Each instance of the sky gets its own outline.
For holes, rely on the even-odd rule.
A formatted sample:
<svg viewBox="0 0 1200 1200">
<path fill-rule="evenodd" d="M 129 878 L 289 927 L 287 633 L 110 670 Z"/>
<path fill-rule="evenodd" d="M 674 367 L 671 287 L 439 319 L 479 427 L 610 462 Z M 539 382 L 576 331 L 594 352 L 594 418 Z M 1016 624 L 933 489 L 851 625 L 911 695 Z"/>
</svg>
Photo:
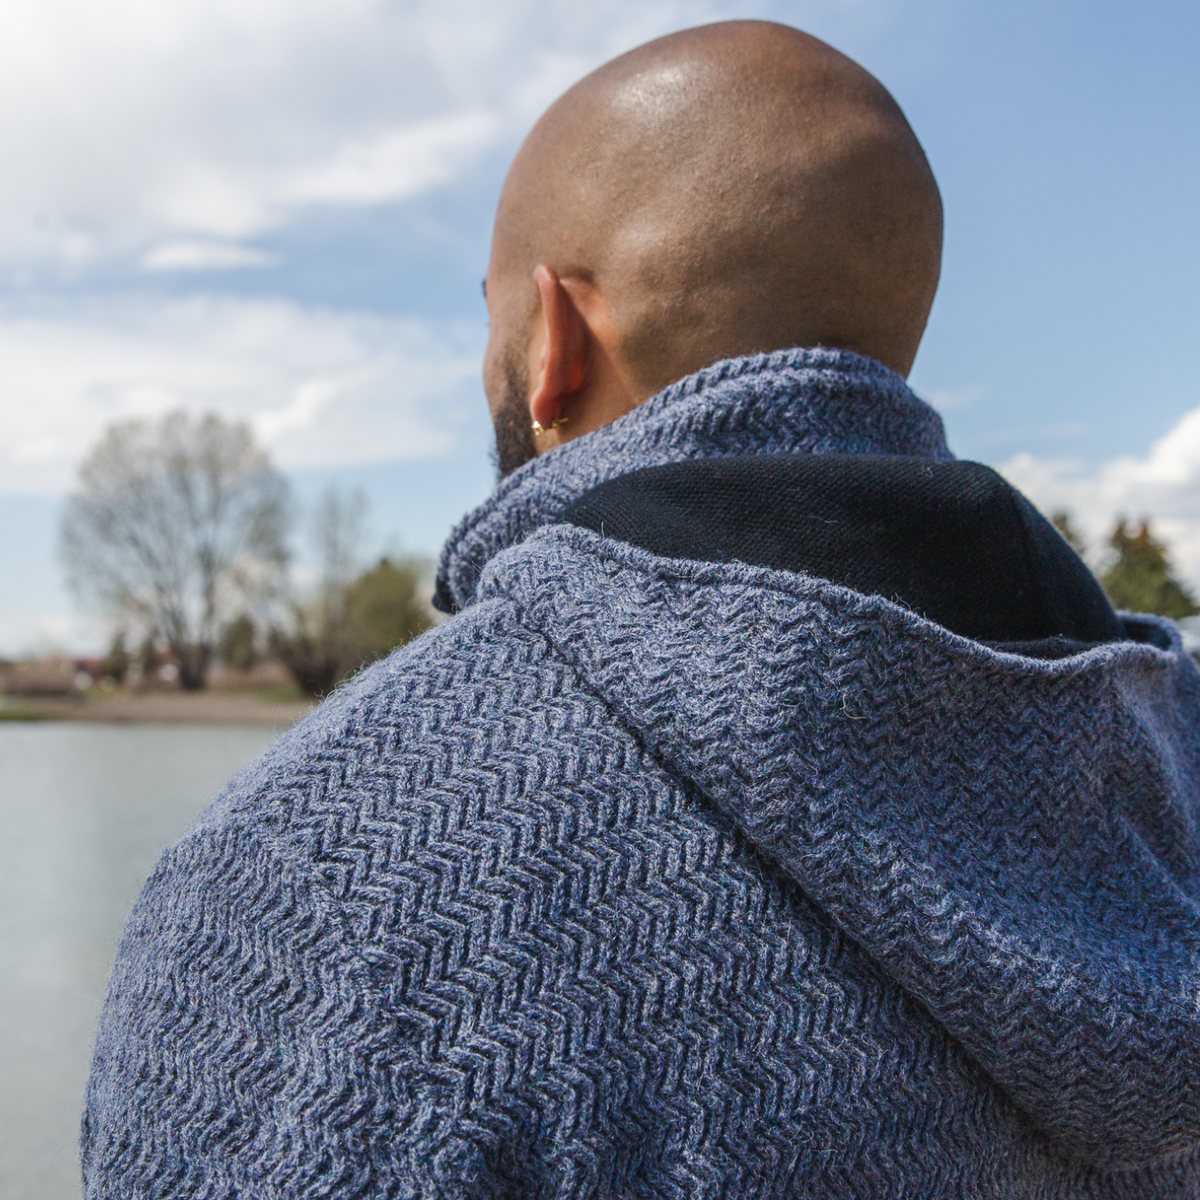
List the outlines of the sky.
<svg viewBox="0 0 1200 1200">
<path fill-rule="evenodd" d="M 676 28 L 740 16 L 782 20 L 822 37 L 869 68 L 894 93 L 924 145 L 943 193 L 947 228 L 942 283 L 910 383 L 942 413 L 954 452 L 998 467 L 1046 511 L 1069 507 L 1098 557 L 1115 515 L 1151 516 L 1185 577 L 1200 587 L 1200 232 L 1200 71 L 1200 5 L 1182 0 L 691 0 L 172 0 L 7 0 L 0 10 L 0 655 L 98 647 L 106 630 L 71 602 L 56 553 L 59 513 L 81 459 L 109 422 L 182 408 L 245 419 L 292 483 L 300 510 L 329 485 L 363 491 L 370 509 L 366 553 L 435 553 L 454 522 L 492 488 L 491 434 L 478 373 L 487 322 L 481 292 L 496 198 L 510 159 L 537 115 L 571 83 L 613 55 Z"/>
</svg>

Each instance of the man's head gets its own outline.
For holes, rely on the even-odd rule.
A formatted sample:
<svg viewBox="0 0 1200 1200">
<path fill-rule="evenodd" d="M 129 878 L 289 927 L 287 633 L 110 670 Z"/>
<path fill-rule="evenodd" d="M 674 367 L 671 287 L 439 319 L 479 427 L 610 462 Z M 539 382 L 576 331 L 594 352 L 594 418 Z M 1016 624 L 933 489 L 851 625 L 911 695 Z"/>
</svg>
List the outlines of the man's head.
<svg viewBox="0 0 1200 1200">
<path fill-rule="evenodd" d="M 483 374 L 504 474 L 549 447 L 609 423 L 674 380 L 724 357 L 801 345 L 855 349 L 907 375 L 922 335 L 939 275 L 942 227 L 941 199 L 922 149 L 893 99 L 871 75 L 825 44 L 792 28 L 766 22 L 739 21 L 701 27 L 661 38 L 610 62 L 574 86 L 543 115 L 516 156 L 501 193 L 487 278 L 491 330 Z"/>
</svg>

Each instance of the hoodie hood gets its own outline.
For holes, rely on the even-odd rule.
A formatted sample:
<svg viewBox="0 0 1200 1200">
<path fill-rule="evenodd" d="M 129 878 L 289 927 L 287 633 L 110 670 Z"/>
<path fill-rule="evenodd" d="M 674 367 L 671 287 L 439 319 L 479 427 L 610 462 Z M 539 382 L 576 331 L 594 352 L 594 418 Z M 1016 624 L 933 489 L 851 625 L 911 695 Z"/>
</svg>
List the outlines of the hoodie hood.
<svg viewBox="0 0 1200 1200">
<path fill-rule="evenodd" d="M 847 352 L 799 350 L 726 362 L 681 381 L 613 425 L 541 456 L 511 476 L 458 528 L 443 553 L 438 586 L 454 607 L 492 596 L 507 596 L 665 765 L 736 826 L 771 867 L 792 880 L 963 1047 L 979 1068 L 1063 1154 L 1103 1169 L 1131 1170 L 1200 1146 L 1200 679 L 1169 621 L 1124 616 L 1125 639 L 1048 661 L 965 638 L 891 601 L 792 570 L 661 556 L 558 520 L 571 503 L 604 481 L 661 463 L 733 455 L 814 451 L 950 458 L 939 418 L 889 369 Z"/>
<path fill-rule="evenodd" d="M 1036 1127 L 1070 1156 L 1106 1168 L 1135 1168 L 1185 1151 L 1200 1142 L 1200 872 L 1196 798 L 1200 793 L 1200 678 L 1169 621 L 1125 617 L 1130 639 L 1050 662 L 997 651 L 954 634 L 890 602 L 805 576 L 746 566 L 664 559 L 582 529 L 557 525 L 499 556 L 485 574 L 480 595 L 507 595 L 665 764 L 731 820 L 760 853 L 824 909 L 908 995 L 924 1006 Z"/>
<path fill-rule="evenodd" d="M 615 422 L 545 453 L 503 479 L 489 499 L 463 519 L 448 539 L 440 558 L 434 603 L 445 612 L 455 612 L 472 604 L 481 572 L 490 559 L 540 526 L 559 518 L 568 505 L 595 486 L 639 468 L 692 459 L 760 453 L 839 452 L 910 455 L 950 460 L 940 416 L 909 389 L 903 378 L 875 360 L 843 350 L 794 349 L 726 360 L 676 382 Z"/>
</svg>

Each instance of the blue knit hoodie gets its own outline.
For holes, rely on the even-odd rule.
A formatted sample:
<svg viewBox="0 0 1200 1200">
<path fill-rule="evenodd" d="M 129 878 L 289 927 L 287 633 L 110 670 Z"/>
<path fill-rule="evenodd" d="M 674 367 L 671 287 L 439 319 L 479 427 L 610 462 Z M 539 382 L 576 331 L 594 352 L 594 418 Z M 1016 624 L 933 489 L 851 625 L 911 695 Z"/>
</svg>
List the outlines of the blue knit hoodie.
<svg viewBox="0 0 1200 1200">
<path fill-rule="evenodd" d="M 702 456 L 814 449 L 949 457 L 938 418 L 882 366 L 847 353 L 796 351 L 723 363 L 678 383 L 628 416 L 528 463 L 457 529 L 443 555 L 439 585 L 461 613 L 351 682 L 239 777 L 161 863 L 128 922 L 98 1037 L 84 1123 L 83 1160 L 88 1197 L 1200 1197 L 1200 678 L 1169 621 L 1126 616 L 1129 639 L 1049 662 L 986 648 L 888 602 L 807 576 L 745 566 L 666 560 L 554 519 L 595 484 L 642 466 Z"/>
</svg>

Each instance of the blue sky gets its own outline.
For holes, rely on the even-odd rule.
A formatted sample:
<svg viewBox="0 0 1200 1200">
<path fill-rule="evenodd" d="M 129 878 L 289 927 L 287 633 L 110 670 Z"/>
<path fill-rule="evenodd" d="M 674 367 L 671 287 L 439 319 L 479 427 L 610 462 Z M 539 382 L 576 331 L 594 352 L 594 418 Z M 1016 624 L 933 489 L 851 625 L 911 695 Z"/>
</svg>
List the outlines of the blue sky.
<svg viewBox="0 0 1200 1200">
<path fill-rule="evenodd" d="M 96 643 L 103 631 L 71 607 L 54 553 L 58 507 L 80 458 L 108 420 L 186 407 L 248 418 L 304 502 L 329 483 L 364 489 L 370 501 L 369 549 L 435 553 L 452 522 L 491 487 L 490 434 L 477 371 L 487 325 L 480 290 L 496 196 L 510 157 L 536 115 L 564 88 L 598 63 L 654 35 L 709 20 L 752 15 L 790 22 L 828 40 L 872 70 L 897 97 L 926 148 L 946 201 L 944 280 L 911 382 L 943 415 L 957 453 L 999 466 L 1045 508 L 1069 505 L 1095 542 L 1117 512 L 1153 515 L 1188 577 L 1200 583 L 1200 386 L 1194 361 L 1200 303 L 1200 71 L 1200 6 L 1182 1 L 1137 4 L 1012 0 L 592 0 L 403 0 L 110 0 L 7 0 L 0 21 L 0 654 Z"/>
</svg>

